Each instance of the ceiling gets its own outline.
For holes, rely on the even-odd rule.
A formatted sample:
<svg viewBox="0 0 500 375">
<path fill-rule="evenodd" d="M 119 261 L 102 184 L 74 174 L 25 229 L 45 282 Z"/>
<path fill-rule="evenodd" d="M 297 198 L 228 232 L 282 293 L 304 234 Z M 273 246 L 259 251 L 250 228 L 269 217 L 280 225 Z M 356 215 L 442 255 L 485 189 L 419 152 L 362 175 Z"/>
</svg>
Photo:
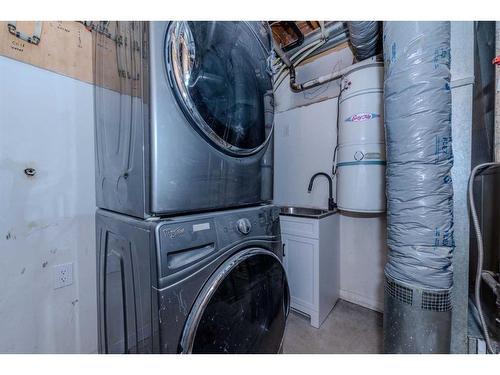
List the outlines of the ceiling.
<svg viewBox="0 0 500 375">
<path fill-rule="evenodd" d="M 286 51 L 302 43 L 303 38 L 310 33 L 320 28 L 320 21 L 271 21 L 270 24 L 275 42 L 279 45 Z"/>
</svg>

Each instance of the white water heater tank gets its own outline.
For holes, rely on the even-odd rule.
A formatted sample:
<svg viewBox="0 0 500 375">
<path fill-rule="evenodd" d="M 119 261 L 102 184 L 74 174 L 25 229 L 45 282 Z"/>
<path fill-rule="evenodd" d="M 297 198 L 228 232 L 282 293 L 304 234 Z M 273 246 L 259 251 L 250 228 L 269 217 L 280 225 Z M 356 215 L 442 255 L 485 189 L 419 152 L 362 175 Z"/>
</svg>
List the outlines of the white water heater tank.
<svg viewBox="0 0 500 375">
<path fill-rule="evenodd" d="M 386 211 L 385 186 L 385 140 L 383 114 L 383 63 L 372 60 L 353 65 L 352 70 L 345 74 L 342 80 L 339 101 L 339 119 L 338 142 L 336 153 L 336 162 L 337 204 L 339 209 L 345 211 L 367 213 L 377 213 Z"/>
</svg>

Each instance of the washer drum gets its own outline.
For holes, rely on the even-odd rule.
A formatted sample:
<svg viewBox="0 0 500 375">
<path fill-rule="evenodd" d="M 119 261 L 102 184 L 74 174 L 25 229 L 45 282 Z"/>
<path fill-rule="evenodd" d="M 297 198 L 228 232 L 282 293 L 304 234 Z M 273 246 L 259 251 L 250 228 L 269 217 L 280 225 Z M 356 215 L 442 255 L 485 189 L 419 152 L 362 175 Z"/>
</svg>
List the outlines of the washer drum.
<svg viewBox="0 0 500 375">
<path fill-rule="evenodd" d="M 342 88 L 339 105 L 339 124 L 338 145 L 336 159 L 337 204 L 339 209 L 346 211 L 368 213 L 386 212 L 385 187 L 385 139 L 383 119 L 383 63 L 373 62 L 355 68 L 345 75 L 342 81 Z"/>
</svg>

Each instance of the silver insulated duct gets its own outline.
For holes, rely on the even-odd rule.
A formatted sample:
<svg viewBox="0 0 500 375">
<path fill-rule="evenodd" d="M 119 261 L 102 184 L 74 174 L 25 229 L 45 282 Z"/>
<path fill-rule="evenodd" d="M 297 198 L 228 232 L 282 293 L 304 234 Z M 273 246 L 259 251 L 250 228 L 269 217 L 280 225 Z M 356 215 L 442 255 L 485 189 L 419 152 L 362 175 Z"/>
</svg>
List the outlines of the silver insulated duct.
<svg viewBox="0 0 500 375">
<path fill-rule="evenodd" d="M 377 53 L 377 49 L 380 30 L 380 22 L 376 21 L 347 21 L 350 39 L 354 52 L 357 61 L 361 61 L 373 56 Z"/>
<path fill-rule="evenodd" d="M 384 84 L 385 106 L 385 125 L 387 149 L 386 186 L 388 226 L 388 259 L 385 269 L 384 336 L 384 351 L 390 353 L 445 353 L 450 351 L 452 265 L 451 259 L 454 246 L 453 235 L 453 191 L 451 172 L 453 162 L 451 130 L 450 51 L 450 22 L 384 22 L 383 41 L 385 72 Z"/>
</svg>

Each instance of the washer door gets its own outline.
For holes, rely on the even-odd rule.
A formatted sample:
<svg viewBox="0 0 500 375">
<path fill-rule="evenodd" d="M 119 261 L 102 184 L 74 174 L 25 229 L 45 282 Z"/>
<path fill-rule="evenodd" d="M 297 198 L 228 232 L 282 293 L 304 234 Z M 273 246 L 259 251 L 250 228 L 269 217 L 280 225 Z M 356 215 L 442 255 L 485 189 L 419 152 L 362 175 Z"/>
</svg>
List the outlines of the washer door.
<svg viewBox="0 0 500 375">
<path fill-rule="evenodd" d="M 231 257 L 208 281 L 194 304 L 185 326 L 181 343 L 181 352 L 186 353 L 278 353 L 281 348 L 287 315 L 289 311 L 290 297 L 285 271 L 279 258 L 267 249 L 251 248 L 240 252 Z"/>
<path fill-rule="evenodd" d="M 271 42 L 269 30 L 260 22 L 196 22 L 178 21 L 171 23 L 167 31 L 165 51 L 166 64 L 169 80 L 179 105 L 196 130 L 213 145 L 227 153 L 238 156 L 250 155 L 257 152 L 265 146 L 270 137 L 273 119 L 273 94 L 272 75 L 270 71 Z"/>
</svg>

